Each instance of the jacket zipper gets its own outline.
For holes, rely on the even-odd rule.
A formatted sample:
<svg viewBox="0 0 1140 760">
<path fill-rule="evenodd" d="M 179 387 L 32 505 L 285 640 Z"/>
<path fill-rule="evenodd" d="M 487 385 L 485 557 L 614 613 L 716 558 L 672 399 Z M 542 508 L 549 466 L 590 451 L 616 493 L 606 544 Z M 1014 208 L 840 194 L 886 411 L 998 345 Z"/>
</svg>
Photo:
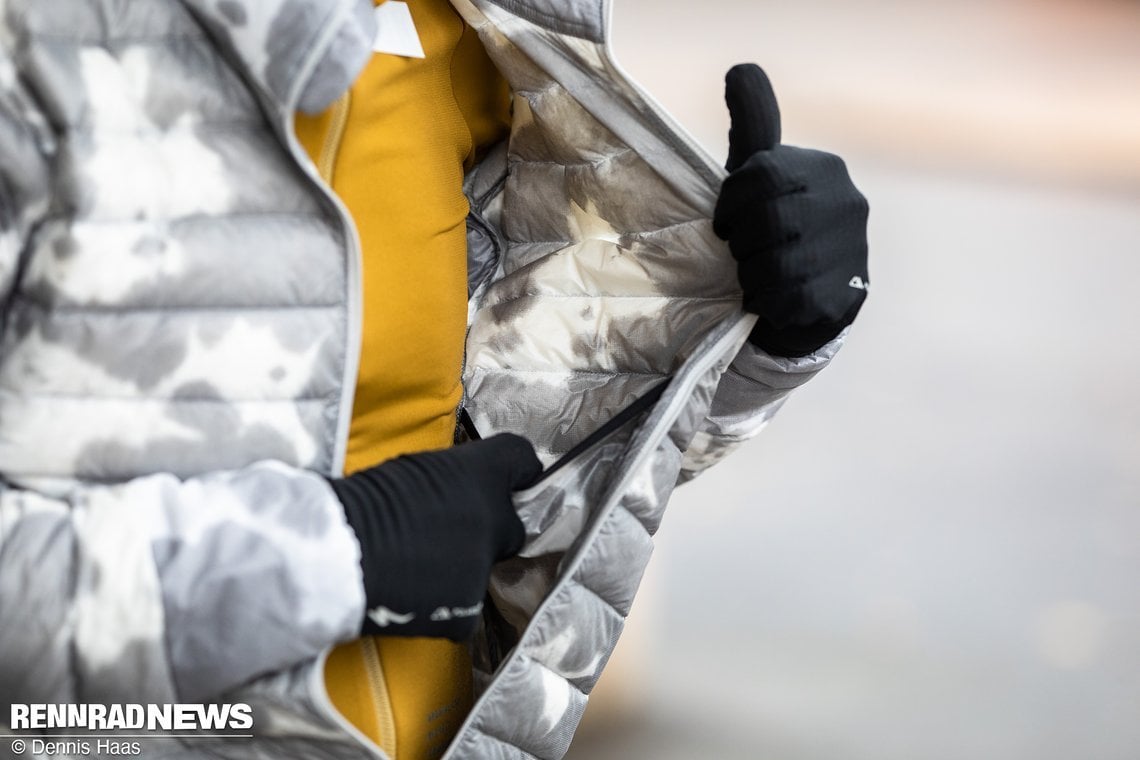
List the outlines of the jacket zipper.
<svg viewBox="0 0 1140 760">
<path fill-rule="evenodd" d="M 397 758 L 397 735 L 390 697 L 384 676 L 378 649 L 378 643 L 374 637 L 365 637 L 359 640 L 364 667 L 364 673 L 372 698 L 377 724 L 378 742 L 386 754 L 392 758 Z"/>
<path fill-rule="evenodd" d="M 295 87 L 278 108 L 264 103 L 265 111 L 279 138 L 294 161 L 328 202 L 339 219 L 344 236 L 346 280 L 345 307 L 346 320 L 345 353 L 338 417 L 332 444 L 333 449 L 327 475 L 337 476 L 343 473 L 349 426 L 354 402 L 362 333 L 362 249 L 358 231 L 347 207 L 331 188 L 331 181 L 336 155 L 343 137 L 350 104 L 349 90 L 334 103 L 331 128 L 322 145 L 319 167 L 312 162 L 296 136 L 293 117 L 299 91 Z M 322 651 L 309 671 L 307 692 L 324 718 L 340 728 L 364 752 L 378 760 L 389 760 L 393 757 L 343 717 L 331 702 L 324 684 L 324 666 L 332 646 Z M 340 7 L 330 14 L 329 19 L 297 73 L 297 82 L 306 82 L 321 54 L 327 50 L 340 24 L 351 12 L 353 0 L 340 0 Z M 377 689 L 376 684 L 384 685 L 378 653 L 372 641 L 361 641 L 370 689 L 374 695 L 387 695 L 383 688 Z"/>
<path fill-rule="evenodd" d="M 367 684 L 373 707 L 380 747 L 391 758 L 397 757 L 397 735 L 391 702 L 378 650 L 378 642 L 372 637 L 363 637 L 357 641 L 363 666 L 362 675 Z M 351 89 L 343 94 L 330 108 L 330 121 L 323 139 L 316 164 L 320 176 L 331 188 L 340 147 L 346 130 L 351 103 Z"/>
<path fill-rule="evenodd" d="M 322 179 L 331 187 L 333 182 L 336 162 L 347 125 L 351 102 L 351 89 L 345 92 L 330 108 L 331 114 L 331 120 L 321 145 L 317 163 L 317 169 Z"/>
</svg>

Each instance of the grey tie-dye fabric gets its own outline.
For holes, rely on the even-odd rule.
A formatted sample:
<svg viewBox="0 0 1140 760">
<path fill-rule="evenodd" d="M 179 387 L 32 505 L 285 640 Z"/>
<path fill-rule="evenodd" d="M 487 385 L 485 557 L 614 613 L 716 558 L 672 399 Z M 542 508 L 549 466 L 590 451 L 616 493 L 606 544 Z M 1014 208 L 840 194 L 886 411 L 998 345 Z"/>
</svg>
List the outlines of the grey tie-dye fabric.
<svg viewBox="0 0 1140 760">
<path fill-rule="evenodd" d="M 291 109 L 283 98 L 347 88 L 369 49 L 366 31 L 351 50 L 341 28 L 356 25 L 358 3 L 288 0 L 214 3 L 6 0 L 0 7 L 0 472 L 0 709 L 10 701 L 160 701 L 207 698 L 252 679 L 307 660 L 358 630 L 363 604 L 355 539 L 321 473 L 338 471 L 356 353 L 351 273 L 357 265 L 353 229 L 345 213 L 283 136 Z"/>
<path fill-rule="evenodd" d="M 330 705 L 320 677 L 328 647 L 353 633 L 362 614 L 357 545 L 321 475 L 341 471 L 361 327 L 356 231 L 290 134 L 290 114 L 299 107 L 317 111 L 344 89 L 367 56 L 371 3 L 327 0 L 6 0 L 0 3 L 0 476 L 0 716 L 11 702 L 224 700 L 254 705 L 256 739 L 146 742 L 148 758 L 382 758 Z M 480 697 L 446 758 L 558 758 L 564 754 L 587 699 L 621 631 L 671 490 L 759 431 L 788 394 L 827 364 L 841 340 L 802 360 L 779 359 L 742 345 L 752 321 L 739 313 L 733 263 L 709 222 L 722 171 L 614 65 L 607 47 L 603 1 L 452 0 L 480 37 L 516 93 L 511 137 L 469 175 L 471 286 L 464 403 L 480 432 L 515 431 L 530 438 L 548 465 L 563 457 L 632 401 L 668 381 L 655 405 L 516 498 L 529 537 L 521 557 L 496 568 L 487 618 L 473 648 Z"/>
</svg>

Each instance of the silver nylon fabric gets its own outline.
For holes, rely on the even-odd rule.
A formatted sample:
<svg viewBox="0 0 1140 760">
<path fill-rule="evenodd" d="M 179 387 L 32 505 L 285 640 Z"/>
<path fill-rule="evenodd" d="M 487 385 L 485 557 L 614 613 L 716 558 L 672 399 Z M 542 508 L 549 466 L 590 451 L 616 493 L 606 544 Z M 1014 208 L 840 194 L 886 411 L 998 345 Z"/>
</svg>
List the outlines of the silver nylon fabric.
<svg viewBox="0 0 1140 760">
<path fill-rule="evenodd" d="M 246 701 L 255 707 L 256 740 L 146 742 L 146 757 L 351 758 L 383 756 L 330 707 L 320 676 L 329 645 L 352 636 L 362 615 L 357 545 L 322 474 L 340 471 L 360 329 L 355 230 L 290 134 L 293 109 L 319 110 L 347 86 L 368 54 L 370 2 L 287 0 L 146 2 L 8 0 L 0 5 L 0 315 L 0 711 L 11 702 Z M 470 174 L 472 287 L 465 381 L 467 409 L 482 432 L 519 431 L 550 464 L 651 387 L 671 377 L 667 392 L 651 409 L 516 499 L 529 539 L 521 557 L 496 569 L 492 590 L 496 611 L 474 647 L 481 697 L 446 758 L 561 758 L 625 621 L 671 489 L 758 431 L 792 390 L 826 365 L 840 341 L 807 358 L 786 361 L 741 345 L 752 322 L 738 313 L 731 260 L 709 224 L 721 172 L 617 68 L 607 50 L 603 2 L 455 2 L 516 92 L 511 140 Z"/>
</svg>

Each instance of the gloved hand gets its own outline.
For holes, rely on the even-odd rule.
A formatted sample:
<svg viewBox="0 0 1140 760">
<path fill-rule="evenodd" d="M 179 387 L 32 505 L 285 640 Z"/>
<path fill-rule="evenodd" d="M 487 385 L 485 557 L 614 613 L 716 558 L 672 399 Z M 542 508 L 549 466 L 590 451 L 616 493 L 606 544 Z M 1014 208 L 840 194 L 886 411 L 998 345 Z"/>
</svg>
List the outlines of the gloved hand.
<svg viewBox="0 0 1140 760">
<path fill-rule="evenodd" d="M 834 338 L 853 321 L 867 295 L 867 201 L 855 187 L 841 158 L 829 153 L 782 145 L 779 109 L 770 82 L 762 69 L 752 63 L 734 66 L 726 75 L 726 99 L 731 119 L 729 156 L 726 167 L 730 173 L 722 187 L 714 215 L 714 231 L 727 242 L 738 265 L 738 275 L 744 295 L 744 309 L 760 315 L 749 341 L 772 354 L 790 357 L 807 355 Z"/>
<path fill-rule="evenodd" d="M 375 634 L 444 637 L 459 641 L 469 638 L 477 627 L 493 563 L 518 553 L 525 539 L 525 530 L 512 505 L 510 493 L 532 482 L 543 469 L 530 444 L 519 436 L 505 434 L 440 451 L 404 456 L 330 482 L 361 545 L 367 611 L 364 632 Z"/>
</svg>

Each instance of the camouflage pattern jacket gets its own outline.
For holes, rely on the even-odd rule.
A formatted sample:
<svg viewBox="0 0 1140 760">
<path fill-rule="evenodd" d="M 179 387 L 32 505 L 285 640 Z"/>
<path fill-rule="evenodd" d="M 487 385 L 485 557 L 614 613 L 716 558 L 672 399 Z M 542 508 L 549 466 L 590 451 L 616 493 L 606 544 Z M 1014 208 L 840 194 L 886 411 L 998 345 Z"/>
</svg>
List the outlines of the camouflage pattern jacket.
<svg viewBox="0 0 1140 760">
<path fill-rule="evenodd" d="M 356 632 L 364 614 L 357 544 L 323 475 L 341 472 L 361 328 L 357 239 L 352 223 L 291 135 L 294 109 L 321 110 L 346 88 L 370 53 L 372 4 L 366 0 L 6 0 L 0 4 L 0 721 L 7 722 L 9 703 L 103 703 L 244 702 L 254 706 L 255 739 L 147 740 L 146 757 L 382 758 L 382 754 L 331 709 L 321 679 L 324 652 Z M 550 473 L 516 500 L 530 537 L 522 556 L 497 569 L 485 626 L 473 647 L 480 697 L 446 758 L 558 758 L 564 753 L 590 691 L 619 635 L 671 489 L 759 430 L 788 394 L 825 365 L 840 341 L 802 360 L 778 359 L 742 345 L 752 323 L 739 309 L 732 262 L 709 225 L 722 171 L 615 64 L 608 49 L 606 0 L 454 0 L 515 90 L 513 134 L 469 174 L 471 291 L 465 407 L 479 431 L 517 431 L 536 443 Z"/>
</svg>

